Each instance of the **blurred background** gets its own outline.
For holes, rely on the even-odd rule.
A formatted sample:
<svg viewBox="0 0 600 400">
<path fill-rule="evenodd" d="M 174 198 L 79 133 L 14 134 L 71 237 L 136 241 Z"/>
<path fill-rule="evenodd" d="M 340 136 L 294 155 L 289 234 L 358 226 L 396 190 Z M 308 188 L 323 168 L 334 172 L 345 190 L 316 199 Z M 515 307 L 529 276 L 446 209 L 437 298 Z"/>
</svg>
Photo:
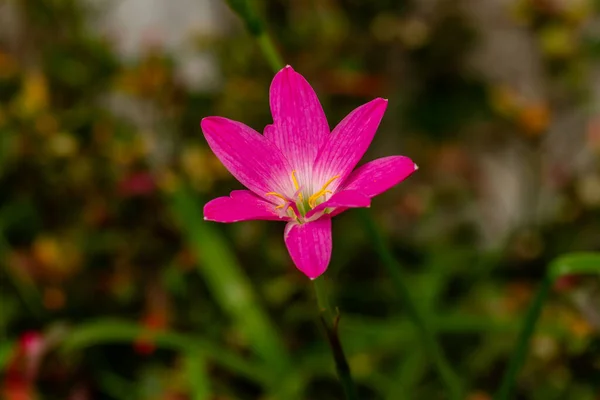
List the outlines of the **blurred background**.
<svg viewBox="0 0 600 400">
<path fill-rule="evenodd" d="M 204 202 L 240 187 L 209 150 L 199 127 L 200 118 L 214 114 L 238 120 L 260 131 L 271 121 L 267 93 L 273 74 L 255 41 L 223 0 L 0 0 L 0 396 L 6 400 L 177 399 L 341 399 L 342 395 L 318 317 L 310 281 L 293 267 L 282 241 L 283 224 L 258 222 L 223 225 L 201 221 Z M 569 251 L 600 250 L 600 2 L 593 0 L 264 0 L 254 2 L 284 59 L 307 78 L 318 93 L 332 127 L 355 107 L 377 96 L 390 99 L 387 113 L 365 160 L 398 153 L 411 157 L 421 168 L 405 182 L 374 201 L 371 211 L 407 275 L 412 294 L 436 331 L 450 361 L 468 387 L 468 400 L 488 400 L 499 384 L 526 309 L 552 258 Z M 340 334 L 363 399 L 444 399 L 446 393 L 390 280 L 353 210 L 334 219 L 334 253 L 326 276 L 334 302 L 341 310 Z M 567 276 L 554 283 L 517 384 L 515 399 L 600 400 L 600 278 Z"/>
</svg>

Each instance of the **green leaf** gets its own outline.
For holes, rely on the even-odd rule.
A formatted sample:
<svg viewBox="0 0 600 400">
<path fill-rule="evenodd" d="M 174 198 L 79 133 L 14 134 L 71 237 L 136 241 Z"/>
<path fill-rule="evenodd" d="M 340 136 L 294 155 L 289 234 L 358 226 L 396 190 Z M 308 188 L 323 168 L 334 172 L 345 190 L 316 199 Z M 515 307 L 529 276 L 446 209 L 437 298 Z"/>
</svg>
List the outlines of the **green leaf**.
<svg viewBox="0 0 600 400">
<path fill-rule="evenodd" d="M 16 341 L 7 340 L 3 340 L 5 341 L 0 342 L 0 372 L 5 369 L 10 359 L 12 354 L 14 353 L 14 349 L 16 345 Z"/>
<path fill-rule="evenodd" d="M 286 367 L 290 365 L 284 346 L 274 327 L 269 320 L 261 305 L 257 300 L 250 282 L 234 256 L 234 252 L 213 223 L 204 221 L 199 211 L 203 203 L 197 200 L 185 189 L 181 188 L 173 193 L 171 199 L 172 210 L 176 216 L 184 233 L 200 262 L 198 270 L 205 279 L 215 299 L 219 304 L 239 326 L 250 341 L 252 346 L 265 361 L 276 366 Z"/>
<path fill-rule="evenodd" d="M 600 253 L 586 252 L 580 253 L 572 253 L 559 257 L 550 264 L 549 271 L 550 277 L 554 280 L 563 275 L 580 274 L 600 274 Z"/>
<path fill-rule="evenodd" d="M 240 331 L 247 337 L 251 348 L 269 366 L 273 386 L 281 385 L 281 379 L 292 374 L 291 361 L 281 338 L 258 299 L 248 278 L 234 256 L 234 252 L 214 223 L 204 221 L 201 214 L 202 202 L 195 198 L 188 189 L 181 185 L 170 194 L 171 208 L 189 244 L 199 261 L 198 270 L 203 277 L 216 301 L 235 323 Z"/>
<path fill-rule="evenodd" d="M 256 363 L 250 362 L 222 347 L 217 344 L 196 336 L 189 336 L 164 330 L 158 331 L 149 330 L 141 325 L 123 320 L 107 319 L 102 319 L 72 328 L 66 336 L 61 348 L 65 352 L 71 352 L 89 347 L 112 343 L 131 343 L 143 335 L 151 338 L 156 346 L 164 349 L 168 349 L 186 354 L 200 354 L 229 370 L 264 385 L 270 381 L 269 373 Z"/>
<path fill-rule="evenodd" d="M 210 393 L 210 386 L 208 376 L 206 369 L 206 363 L 204 358 L 200 352 L 191 352 L 184 358 L 184 364 L 186 373 L 190 386 L 190 390 L 193 400 L 206 400 L 211 398 Z"/>
<path fill-rule="evenodd" d="M 600 274 L 600 253 L 584 252 L 566 254 L 552 261 L 548 268 L 546 276 L 540 285 L 536 294 L 527 312 L 524 320 L 522 329 L 517 340 L 515 349 L 513 353 L 499 389 L 494 398 L 496 400 L 506 400 L 510 399 L 513 388 L 519 372 L 527 354 L 532 335 L 535 330 L 535 326 L 539 318 L 545 301 L 555 280 L 560 276 L 574 274 Z"/>
</svg>

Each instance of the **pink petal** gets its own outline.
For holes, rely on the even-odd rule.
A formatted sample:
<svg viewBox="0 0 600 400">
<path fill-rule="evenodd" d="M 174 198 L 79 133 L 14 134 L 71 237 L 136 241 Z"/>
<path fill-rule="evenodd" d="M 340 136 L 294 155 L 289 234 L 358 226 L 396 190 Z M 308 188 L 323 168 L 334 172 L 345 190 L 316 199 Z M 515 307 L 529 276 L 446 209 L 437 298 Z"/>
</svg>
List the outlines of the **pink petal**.
<svg viewBox="0 0 600 400">
<path fill-rule="evenodd" d="M 273 191 L 281 193 L 289 191 L 291 169 L 283 153 L 266 138 L 251 128 L 241 123 L 221 117 L 207 117 L 202 120 L 201 126 L 208 144 L 214 153 L 235 178 L 248 188 L 258 195 L 264 197 L 265 193 Z"/>
<path fill-rule="evenodd" d="M 365 164 L 354 171 L 352 173 L 345 182 L 343 186 L 344 190 L 356 190 L 370 197 L 376 196 L 391 188 L 405 179 L 417 170 L 417 166 L 410 158 L 402 156 L 390 156 L 388 157 L 380 158 Z"/>
<path fill-rule="evenodd" d="M 314 172 L 318 187 L 334 176 L 340 176 L 327 188 L 334 192 L 341 184 L 360 160 L 368 148 L 373 138 L 387 107 L 387 100 L 378 98 L 359 107 L 353 111 L 338 124 L 320 150 L 314 165 Z"/>
<path fill-rule="evenodd" d="M 328 266 L 331 257 L 332 245 L 331 222 L 331 218 L 321 218 L 314 221 L 301 224 L 294 222 L 289 222 L 285 229 L 284 239 L 292 260 L 298 269 L 311 279 L 314 279 L 324 273 Z"/>
<path fill-rule="evenodd" d="M 275 134 L 274 129 L 275 131 L 275 128 L 273 124 L 270 124 L 266 125 L 263 131 L 263 135 L 271 140 L 273 140 L 273 138 Z"/>
<path fill-rule="evenodd" d="M 204 207 L 204 219 L 217 222 L 228 223 L 251 220 L 282 220 L 275 211 L 273 204 L 266 201 L 247 190 L 236 190 L 231 192 L 230 196 L 216 198 L 207 203 Z"/>
<path fill-rule="evenodd" d="M 328 200 L 320 204 L 306 214 L 306 218 L 309 218 L 317 213 L 322 211 L 327 208 L 344 207 L 344 210 L 348 208 L 365 207 L 370 207 L 370 198 L 364 194 L 356 190 L 343 190 L 336 193 Z"/>
<path fill-rule="evenodd" d="M 312 167 L 319 148 L 329 135 L 329 128 L 325 114 L 314 90 L 302 75 L 294 71 L 291 66 L 287 66 L 276 74 L 270 88 L 270 105 L 274 123 L 272 128 L 265 131 L 265 135 L 271 140 L 284 152 L 293 169 L 297 171 L 299 182 L 307 182 L 311 175 Z"/>
</svg>

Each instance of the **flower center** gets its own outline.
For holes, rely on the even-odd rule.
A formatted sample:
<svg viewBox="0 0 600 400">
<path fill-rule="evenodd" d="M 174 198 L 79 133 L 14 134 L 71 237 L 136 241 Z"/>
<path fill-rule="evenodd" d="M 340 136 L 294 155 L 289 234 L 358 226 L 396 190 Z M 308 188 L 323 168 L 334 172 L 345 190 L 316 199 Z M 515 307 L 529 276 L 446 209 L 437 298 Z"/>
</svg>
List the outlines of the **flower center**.
<svg viewBox="0 0 600 400">
<path fill-rule="evenodd" d="M 319 190 L 315 192 L 306 199 L 303 195 L 302 191 L 302 187 L 299 183 L 296 177 L 296 172 L 295 170 L 291 172 L 291 179 L 295 192 L 292 198 L 289 198 L 277 192 L 269 192 L 264 195 L 267 196 L 273 196 L 280 199 L 284 202 L 276 206 L 275 209 L 280 210 L 284 209 L 288 216 L 297 220 L 300 222 L 307 212 L 311 210 L 321 203 L 321 199 L 328 194 L 332 194 L 332 191 L 327 189 L 332 182 L 339 178 L 339 174 L 329 179 Z"/>
<path fill-rule="evenodd" d="M 309 205 L 311 209 L 317 206 L 317 200 L 321 197 L 327 194 L 333 193 L 329 190 L 327 190 L 327 187 L 335 180 L 339 178 L 338 174 L 327 181 L 321 188 L 321 189 L 308 198 L 308 205 Z"/>
</svg>

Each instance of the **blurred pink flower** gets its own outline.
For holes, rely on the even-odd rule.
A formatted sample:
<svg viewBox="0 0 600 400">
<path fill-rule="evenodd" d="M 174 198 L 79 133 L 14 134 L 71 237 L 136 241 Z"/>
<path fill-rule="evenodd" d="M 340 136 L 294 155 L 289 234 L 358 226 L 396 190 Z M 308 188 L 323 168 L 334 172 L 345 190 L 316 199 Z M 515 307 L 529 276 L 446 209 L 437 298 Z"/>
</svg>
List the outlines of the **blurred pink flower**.
<svg viewBox="0 0 600 400">
<path fill-rule="evenodd" d="M 162 311 L 146 315 L 142 320 L 142 325 L 147 329 L 143 333 L 136 338 L 133 344 L 134 350 L 141 355 L 151 355 L 156 349 L 153 333 L 164 329 L 167 325 L 167 317 Z"/>
<path fill-rule="evenodd" d="M 19 350 L 23 357 L 23 359 L 26 363 L 25 374 L 28 380 L 34 380 L 40 365 L 43 354 L 46 348 L 46 341 L 40 332 L 34 331 L 26 331 L 20 336 L 19 343 Z"/>
<path fill-rule="evenodd" d="M 565 275 L 558 277 L 554 283 L 554 289 L 560 292 L 568 292 L 576 288 L 581 281 L 581 277 L 577 275 L 571 275 Z"/>
<path fill-rule="evenodd" d="M 8 400 L 29 400 L 34 398 L 34 382 L 38 372 L 43 355 L 46 349 L 46 341 L 42 334 L 36 331 L 25 331 L 19 338 L 18 344 L 15 348 L 12 356 L 8 363 L 3 380 L 2 396 Z"/>
<path fill-rule="evenodd" d="M 119 182 L 118 187 L 119 192 L 123 197 L 138 196 L 142 196 L 150 194 L 156 189 L 156 184 L 152 175 L 147 172 L 137 172 L 127 176 Z"/>
<path fill-rule="evenodd" d="M 278 220 L 287 221 L 284 238 L 288 251 L 297 268 L 312 280 L 326 271 L 330 259 L 332 247 L 331 218 L 349 208 L 370 206 L 371 198 L 389 189 L 411 175 L 418 168 L 409 158 L 402 156 L 385 157 L 370 162 L 353 171 L 371 143 L 387 106 L 387 99 L 377 98 L 355 109 L 330 132 L 328 122 L 316 94 L 308 82 L 287 65 L 274 78 L 270 88 L 270 105 L 274 123 L 266 127 L 262 135 L 242 123 L 219 117 L 207 117 L 202 120 L 201 126 L 210 148 L 234 177 L 250 190 L 234 190 L 229 197 L 216 198 L 204 206 L 204 220 L 228 223 L 249 220 Z"/>
</svg>

